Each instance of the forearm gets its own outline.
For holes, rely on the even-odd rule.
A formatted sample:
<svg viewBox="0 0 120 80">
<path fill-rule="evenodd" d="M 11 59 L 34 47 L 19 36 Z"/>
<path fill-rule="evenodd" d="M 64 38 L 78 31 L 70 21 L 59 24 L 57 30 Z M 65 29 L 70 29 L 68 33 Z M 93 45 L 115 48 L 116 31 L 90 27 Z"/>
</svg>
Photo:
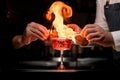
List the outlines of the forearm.
<svg viewBox="0 0 120 80">
<path fill-rule="evenodd" d="M 16 49 L 18 49 L 24 46 L 25 45 L 22 40 L 22 35 L 15 35 L 17 36 L 13 37 L 12 42 L 13 47 Z"/>
</svg>

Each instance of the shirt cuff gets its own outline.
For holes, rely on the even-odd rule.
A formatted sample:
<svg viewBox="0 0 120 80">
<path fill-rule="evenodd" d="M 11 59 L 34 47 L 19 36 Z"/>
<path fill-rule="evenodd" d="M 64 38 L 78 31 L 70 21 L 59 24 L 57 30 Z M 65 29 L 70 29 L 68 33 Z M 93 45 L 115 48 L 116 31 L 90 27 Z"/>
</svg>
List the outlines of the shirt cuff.
<svg viewBox="0 0 120 80">
<path fill-rule="evenodd" d="M 115 45 L 114 48 L 116 51 L 120 51 L 120 31 L 113 31 L 115 32 L 110 32 L 112 33 Z"/>
</svg>

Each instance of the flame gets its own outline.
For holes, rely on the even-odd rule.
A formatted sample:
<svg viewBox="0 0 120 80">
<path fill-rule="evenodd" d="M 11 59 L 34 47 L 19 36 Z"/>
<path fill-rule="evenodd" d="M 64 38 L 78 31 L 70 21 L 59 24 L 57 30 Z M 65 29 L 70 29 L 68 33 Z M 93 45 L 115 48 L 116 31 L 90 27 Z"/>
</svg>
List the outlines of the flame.
<svg viewBox="0 0 120 80">
<path fill-rule="evenodd" d="M 54 28 L 55 28 L 58 33 L 58 37 L 61 38 L 65 38 L 72 39 L 74 37 L 75 33 L 72 29 L 73 28 L 68 28 L 64 23 L 64 19 L 69 18 L 72 16 L 72 8 L 64 3 L 60 1 L 57 1 L 53 3 L 49 9 L 48 13 L 46 14 L 46 18 L 49 20 L 53 19 L 52 18 L 53 13 L 55 18 L 52 24 Z"/>
</svg>

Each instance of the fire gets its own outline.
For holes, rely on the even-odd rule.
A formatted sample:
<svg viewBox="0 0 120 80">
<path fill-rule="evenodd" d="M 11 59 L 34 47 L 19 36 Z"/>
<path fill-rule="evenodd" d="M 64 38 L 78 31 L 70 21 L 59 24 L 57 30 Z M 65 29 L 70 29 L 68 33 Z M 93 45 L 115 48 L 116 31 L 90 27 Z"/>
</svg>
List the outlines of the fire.
<svg viewBox="0 0 120 80">
<path fill-rule="evenodd" d="M 53 26 L 56 30 L 58 34 L 58 37 L 61 38 L 66 38 L 70 39 L 74 38 L 75 33 L 72 29 L 67 27 L 64 23 L 64 19 L 69 18 L 72 16 L 72 8 L 64 3 L 60 1 L 57 1 L 55 2 L 51 5 L 47 14 L 46 13 L 46 18 L 49 20 L 53 19 L 52 18 L 52 14 L 54 14 L 55 19 L 54 19 L 52 24 Z"/>
</svg>

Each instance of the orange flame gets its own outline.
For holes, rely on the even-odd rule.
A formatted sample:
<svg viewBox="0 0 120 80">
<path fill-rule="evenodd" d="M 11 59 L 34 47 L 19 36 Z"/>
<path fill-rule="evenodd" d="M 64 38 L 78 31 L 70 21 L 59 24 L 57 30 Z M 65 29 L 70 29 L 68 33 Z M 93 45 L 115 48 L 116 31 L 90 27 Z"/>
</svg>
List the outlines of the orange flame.
<svg viewBox="0 0 120 80">
<path fill-rule="evenodd" d="M 58 33 L 58 37 L 61 38 L 65 38 L 72 39 L 74 37 L 75 33 L 71 28 L 69 28 L 65 25 L 64 24 L 64 19 L 66 18 L 70 18 L 72 15 L 72 8 L 64 3 L 60 1 L 57 1 L 53 3 L 49 9 L 48 13 L 46 14 L 46 18 L 49 20 L 53 19 L 52 18 L 53 13 L 55 17 L 55 18 L 52 24 L 54 28 L 55 28 Z"/>
</svg>

